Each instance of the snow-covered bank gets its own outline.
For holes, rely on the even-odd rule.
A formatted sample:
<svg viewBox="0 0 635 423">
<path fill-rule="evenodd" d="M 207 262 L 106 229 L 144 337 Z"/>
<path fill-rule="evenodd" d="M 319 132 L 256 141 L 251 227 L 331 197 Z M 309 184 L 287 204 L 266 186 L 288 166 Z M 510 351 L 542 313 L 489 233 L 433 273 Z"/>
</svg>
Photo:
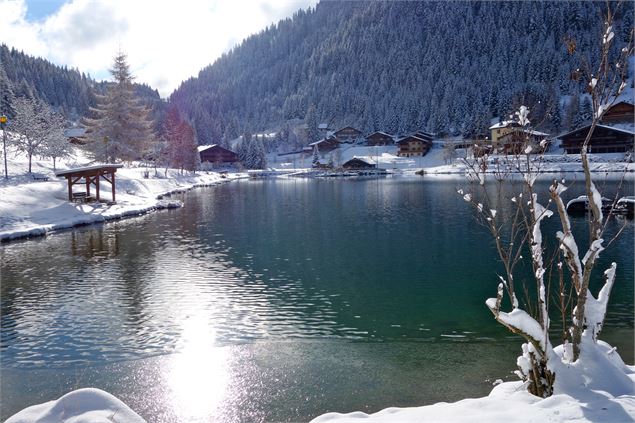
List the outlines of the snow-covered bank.
<svg viewBox="0 0 635 423">
<path fill-rule="evenodd" d="M 447 174 L 464 175 L 467 167 L 462 159 L 472 154 L 463 149 L 455 149 L 455 158 L 450 160 L 446 159 L 446 152 L 441 141 L 435 141 L 430 151 L 424 157 L 397 157 L 398 147 L 393 145 L 372 147 L 361 145 L 345 145 L 340 148 L 327 153 L 321 154 L 321 160 L 326 162 L 331 161 L 337 166 L 355 157 L 364 157 L 370 159 L 380 167 L 394 173 L 413 173 L 422 169 L 427 174 Z M 537 155 L 533 158 L 537 166 L 544 173 L 554 173 L 581 172 L 580 154 L 565 154 L 561 148 L 554 148 L 542 157 Z M 627 173 L 635 173 L 635 163 L 629 163 L 629 158 L 623 153 L 590 154 L 590 164 L 592 172 Z M 268 161 L 269 166 L 275 169 L 290 170 L 311 169 L 313 157 L 311 153 L 280 156 L 271 154 Z M 503 155 L 492 155 L 489 159 L 490 165 L 488 171 L 495 172 L 501 172 L 501 165 L 508 159 Z"/>
<path fill-rule="evenodd" d="M 121 401 L 109 393 L 93 388 L 84 388 L 69 393 L 56 400 L 26 408 L 8 419 L 5 423 L 66 422 L 71 423 L 145 423 L 145 420 L 128 407 Z"/>
<path fill-rule="evenodd" d="M 0 241 L 5 241 L 28 237 L 45 235 L 52 231 L 142 214 L 168 206 L 159 199 L 169 193 L 186 191 L 195 187 L 212 185 L 244 176 L 235 174 L 224 179 L 216 172 L 199 172 L 195 174 L 182 174 L 175 170 L 169 170 L 166 176 L 162 169 L 156 173 L 151 169 L 145 179 L 147 169 L 142 167 L 125 167 L 117 171 L 116 204 L 109 205 L 95 202 L 79 204 L 68 202 L 67 179 L 55 177 L 51 163 L 47 161 L 34 161 L 34 173 L 40 178 L 48 178 L 48 180 L 34 180 L 26 171 L 25 158 L 19 155 L 12 155 L 9 164 L 9 174 L 11 178 L 7 181 L 2 179 L 0 185 Z M 85 164 L 83 157 L 79 156 L 58 166 L 58 170 L 79 166 Z M 104 197 L 109 200 L 110 186 L 103 185 L 101 189 Z"/>
<path fill-rule="evenodd" d="M 401 422 L 471 422 L 475 421 L 492 422 L 607 422 L 615 423 L 635 421 L 635 390 L 633 366 L 625 366 L 611 346 L 600 341 L 596 348 L 587 348 L 579 361 L 573 364 L 559 366 L 556 381 L 556 393 L 546 400 L 530 395 L 519 382 L 509 382 L 496 385 L 488 396 L 461 400 L 453 403 L 438 403 L 422 407 L 390 408 L 369 415 L 359 412 L 346 414 L 330 413 L 314 418 L 313 422 Z M 70 408 L 67 420 L 55 414 L 62 406 L 58 400 L 20 411 L 9 419 L 7 423 L 42 423 L 47 422 L 74 423 Z M 83 412 L 99 412 L 93 401 L 89 403 L 80 403 L 76 407 L 82 406 Z M 170 420 L 145 416 L 150 421 L 194 421 L 174 417 Z M 111 416 L 113 407 L 105 404 L 101 410 L 110 410 Z M 118 420 L 119 411 L 112 420 L 116 422 L 137 420 Z M 241 404 L 250 403 L 247 397 L 242 396 Z M 381 393 L 383 386 L 380 382 L 375 388 Z M 286 407 L 286 402 L 274 403 L 280 407 Z M 137 409 L 129 403 L 137 413 L 143 413 L 143 409 Z M 57 419 L 38 419 L 40 415 Z M 188 397 L 188 405 L 192 407 L 192 397 Z M 238 398 L 233 397 L 224 399 L 231 402 Z M 194 404 L 205 407 L 205 401 L 198 403 Z M 557 352 L 560 356 L 563 352 L 557 348 Z M 96 419 L 80 421 L 102 421 Z M 63 397 L 74 398 L 70 394 Z M 195 389 L 197 398 L 200 392 Z M 180 398 L 174 401 L 184 401 Z"/>
<path fill-rule="evenodd" d="M 635 366 L 626 366 L 615 350 L 607 343 L 600 341 L 595 345 L 587 344 L 579 360 L 571 364 L 558 362 L 554 395 L 544 399 L 531 395 L 525 388 L 522 382 L 508 382 L 497 385 L 488 396 L 474 399 L 466 399 L 453 403 L 439 403 L 427 406 L 404 408 L 388 408 L 370 415 L 362 412 L 354 412 L 346 414 L 328 413 L 314 419 L 311 423 L 335 422 L 339 423 L 366 422 L 383 423 L 428 422 L 442 422 L 447 423 L 481 421 L 494 423 L 527 422 L 607 422 L 618 423 L 635 421 Z M 556 350 L 561 357 L 563 353 L 560 345 Z"/>
</svg>

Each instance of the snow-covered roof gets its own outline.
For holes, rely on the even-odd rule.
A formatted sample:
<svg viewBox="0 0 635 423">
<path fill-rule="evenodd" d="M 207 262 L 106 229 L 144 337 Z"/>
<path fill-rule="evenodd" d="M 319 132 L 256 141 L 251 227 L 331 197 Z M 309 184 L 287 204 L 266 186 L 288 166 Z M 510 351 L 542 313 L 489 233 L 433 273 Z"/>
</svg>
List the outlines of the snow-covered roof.
<svg viewBox="0 0 635 423">
<path fill-rule="evenodd" d="M 367 156 L 354 156 L 348 161 L 353 160 L 357 159 L 370 165 L 374 165 L 377 163 L 373 159 Z"/>
<path fill-rule="evenodd" d="M 74 168 L 55 172 L 55 176 L 63 176 L 74 173 L 94 170 L 108 168 L 122 168 L 124 164 L 100 164 L 102 165 L 97 165 L 82 167 Z"/>
<path fill-rule="evenodd" d="M 356 131 L 360 133 L 362 132 L 356 128 L 355 128 L 351 126 L 346 126 L 341 128 L 334 132 L 337 133 L 346 129 L 351 129 Z"/>
<path fill-rule="evenodd" d="M 418 140 L 426 143 L 430 143 L 431 142 L 418 136 L 413 134 L 414 135 L 408 135 L 401 138 L 395 141 L 398 144 L 410 138 L 415 138 L 413 139 Z"/>
<path fill-rule="evenodd" d="M 489 127 L 490 130 L 495 129 L 503 128 L 507 127 L 511 125 L 517 124 L 518 123 L 512 120 L 506 120 L 497 123 Z"/>
<path fill-rule="evenodd" d="M 376 131 L 366 136 L 366 138 L 367 138 L 373 135 L 378 134 L 383 135 L 388 137 L 393 138 L 393 135 L 387 133 L 382 131 Z"/>
<path fill-rule="evenodd" d="M 317 145 L 326 141 L 332 141 L 339 142 L 336 138 L 326 137 L 328 138 L 323 138 L 315 142 L 307 144 L 310 146 L 314 146 Z"/>
<path fill-rule="evenodd" d="M 517 128 L 519 129 L 516 129 L 512 132 L 520 132 L 531 135 L 538 136 L 549 136 L 549 134 L 543 132 L 527 129 L 523 129 Z"/>
<path fill-rule="evenodd" d="M 597 124 L 595 128 L 603 128 L 617 131 L 625 133 L 632 135 L 635 135 L 635 125 L 630 124 L 619 124 L 611 125 L 601 124 Z M 558 135 L 557 138 L 561 138 L 570 135 L 579 131 L 582 131 L 590 129 L 591 125 L 584 125 L 586 126 L 579 127 L 571 131 Z"/>
<path fill-rule="evenodd" d="M 86 135 L 86 128 L 82 127 L 72 127 L 74 128 L 69 128 L 65 130 L 64 135 L 69 138 L 74 137 L 81 137 Z"/>
<path fill-rule="evenodd" d="M 199 153 L 206 150 L 211 148 L 217 145 L 218 144 L 212 144 L 210 145 L 199 145 L 197 148 L 197 149 Z"/>
<path fill-rule="evenodd" d="M 318 129 L 320 130 L 324 130 L 329 129 L 327 123 L 321 123 L 318 125 Z"/>
<path fill-rule="evenodd" d="M 415 132 L 415 136 L 417 134 L 422 134 L 420 135 L 426 136 L 430 138 L 434 138 L 436 135 L 437 134 L 421 130 L 419 130 Z"/>
</svg>

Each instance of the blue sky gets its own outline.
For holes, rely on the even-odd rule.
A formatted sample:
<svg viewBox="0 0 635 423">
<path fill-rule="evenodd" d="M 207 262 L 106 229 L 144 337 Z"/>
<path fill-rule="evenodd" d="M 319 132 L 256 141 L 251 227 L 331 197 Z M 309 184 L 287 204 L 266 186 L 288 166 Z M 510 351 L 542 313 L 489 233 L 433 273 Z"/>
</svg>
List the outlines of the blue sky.
<svg viewBox="0 0 635 423">
<path fill-rule="evenodd" d="M 32 21 L 42 19 L 52 14 L 60 8 L 65 2 L 65 0 L 27 0 L 26 3 L 28 8 L 26 17 L 28 21 Z"/>
<path fill-rule="evenodd" d="M 45 58 L 56 64 L 78 69 L 97 79 L 109 79 L 108 70 L 117 51 L 121 48 L 128 56 L 128 61 L 137 82 L 145 83 L 157 89 L 162 97 L 166 97 L 185 80 L 193 76 L 245 38 L 284 18 L 291 16 L 295 11 L 315 5 L 318 0 L 0 0 L 0 42 L 31 55 Z"/>
</svg>

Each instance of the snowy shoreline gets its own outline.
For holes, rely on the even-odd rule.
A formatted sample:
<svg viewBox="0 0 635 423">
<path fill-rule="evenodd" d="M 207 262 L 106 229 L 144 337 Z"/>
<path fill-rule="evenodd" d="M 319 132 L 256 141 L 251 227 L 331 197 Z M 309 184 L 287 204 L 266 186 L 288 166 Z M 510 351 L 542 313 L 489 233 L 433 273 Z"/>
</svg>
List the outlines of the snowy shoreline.
<svg viewBox="0 0 635 423">
<path fill-rule="evenodd" d="M 177 202 L 163 199 L 175 193 L 185 192 L 196 188 L 212 186 L 245 177 L 245 174 L 230 174 L 223 178 L 217 172 L 199 172 L 195 174 L 181 174 L 176 170 L 170 169 L 165 173 L 163 169 L 155 173 L 150 171 L 151 176 L 146 177 L 147 168 L 139 167 L 127 167 L 119 169 L 117 173 L 117 203 L 110 205 L 96 202 L 77 204 L 68 201 L 67 184 L 65 180 L 55 176 L 49 162 L 34 161 L 34 175 L 46 180 L 35 181 L 25 170 L 24 158 L 16 155 L 15 159 L 10 161 L 9 171 L 10 179 L 0 181 L 0 243 L 46 236 L 51 233 L 72 228 L 138 216 L 161 209 L 179 207 Z M 77 159 L 63 167 L 77 167 L 81 161 Z"/>
<path fill-rule="evenodd" d="M 72 206 L 77 210 L 81 210 L 84 214 L 75 216 L 44 224 L 36 225 L 25 229 L 9 230 L 0 232 L 0 243 L 7 243 L 13 241 L 21 240 L 45 236 L 52 233 L 73 228 L 97 224 L 145 215 L 154 211 L 180 207 L 180 205 L 172 207 L 172 203 L 164 205 L 161 202 L 164 198 L 178 193 L 183 193 L 196 188 L 211 187 L 225 182 L 229 182 L 239 178 L 233 178 L 224 180 L 203 183 L 199 183 L 184 187 L 182 186 L 173 190 L 159 193 L 156 198 L 155 204 L 147 206 L 127 206 L 115 207 L 117 204 L 110 206 L 101 203 L 77 205 Z"/>
</svg>

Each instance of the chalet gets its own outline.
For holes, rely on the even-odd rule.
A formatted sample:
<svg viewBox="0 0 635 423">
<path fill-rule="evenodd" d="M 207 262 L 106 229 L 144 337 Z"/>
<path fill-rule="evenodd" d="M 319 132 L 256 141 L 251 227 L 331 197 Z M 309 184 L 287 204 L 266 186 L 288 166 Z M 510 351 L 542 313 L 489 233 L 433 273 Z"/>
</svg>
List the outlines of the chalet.
<svg viewBox="0 0 635 423">
<path fill-rule="evenodd" d="M 357 140 L 363 137 L 362 132 L 352 127 L 348 126 L 338 130 L 333 133 L 333 136 L 343 143 L 353 143 Z"/>
<path fill-rule="evenodd" d="M 376 169 L 376 163 L 372 160 L 368 158 L 364 157 L 354 157 L 349 160 L 342 165 L 343 168 L 348 170 L 371 169 Z"/>
<path fill-rule="evenodd" d="M 635 138 L 635 128 L 632 126 L 622 128 L 601 124 L 596 126 L 590 139 L 588 149 L 588 153 L 611 153 L 632 151 L 634 146 Z M 579 154 L 582 146 L 592 125 L 587 125 L 557 137 L 562 141 L 562 146 L 568 154 Z"/>
<path fill-rule="evenodd" d="M 512 120 L 508 120 L 506 121 L 502 121 L 493 125 L 489 128 L 491 132 L 491 141 L 495 146 L 499 138 L 511 132 L 516 128 L 520 128 L 520 124 Z"/>
<path fill-rule="evenodd" d="M 207 163 L 215 166 L 234 165 L 240 162 L 238 155 L 234 152 L 225 148 L 224 148 L 217 144 L 209 145 L 198 146 L 198 150 L 200 157 L 201 164 Z"/>
<path fill-rule="evenodd" d="M 527 152 L 536 153 L 543 153 L 547 145 L 543 141 L 547 139 L 548 134 L 541 132 L 527 129 L 513 128 L 511 131 L 499 137 L 492 145 L 495 151 L 505 154 L 521 154 L 526 152 L 527 147 L 533 147 Z"/>
<path fill-rule="evenodd" d="M 419 137 L 415 135 L 410 135 L 399 139 L 396 143 L 399 148 L 397 155 L 401 157 L 412 157 L 423 156 L 427 154 L 432 145 L 432 142 Z"/>
<path fill-rule="evenodd" d="M 377 131 L 365 137 L 366 143 L 369 146 L 381 146 L 390 145 L 394 144 L 394 140 L 392 136 L 386 133 L 379 131 Z"/>
<path fill-rule="evenodd" d="M 313 143 L 310 143 L 307 149 L 311 151 L 316 147 L 320 153 L 323 153 L 331 151 L 340 147 L 340 141 L 335 138 L 331 137 L 329 138 L 324 138 L 320 140 Z"/>
<path fill-rule="evenodd" d="M 87 141 L 86 139 L 87 133 L 86 129 L 83 127 L 73 127 L 65 130 L 64 133 L 65 137 L 68 138 L 69 143 L 77 145 L 85 145 Z"/>
<path fill-rule="evenodd" d="M 635 113 L 634 111 L 635 107 L 631 101 L 621 101 L 616 103 L 607 110 L 604 114 L 602 118 L 602 123 L 608 124 L 621 123 L 633 124 L 635 121 Z"/>
<path fill-rule="evenodd" d="M 333 167 L 332 163 L 323 161 L 324 160 L 318 160 L 318 161 L 313 163 L 312 166 L 312 168 L 317 169 L 332 169 Z"/>
</svg>

